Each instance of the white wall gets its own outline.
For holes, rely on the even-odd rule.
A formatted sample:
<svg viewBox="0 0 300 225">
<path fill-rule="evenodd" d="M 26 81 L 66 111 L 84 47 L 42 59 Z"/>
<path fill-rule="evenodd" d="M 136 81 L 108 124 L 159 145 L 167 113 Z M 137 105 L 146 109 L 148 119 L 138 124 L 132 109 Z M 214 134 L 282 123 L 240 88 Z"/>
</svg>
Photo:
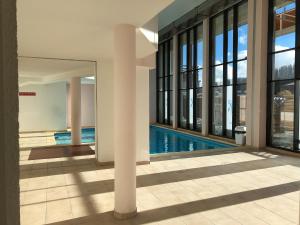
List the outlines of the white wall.
<svg viewBox="0 0 300 225">
<path fill-rule="evenodd" d="M 96 131 L 97 135 L 97 152 L 96 156 L 99 162 L 105 162 L 114 161 L 113 135 L 114 137 L 113 128 L 113 121 L 114 123 L 113 114 L 113 61 L 97 61 L 97 76 L 96 80 L 97 84 L 96 90 L 97 88 L 97 117 L 96 115 L 97 127 Z"/>
<path fill-rule="evenodd" d="M 81 84 L 81 126 L 84 127 L 94 127 L 95 125 L 95 84 Z M 67 86 L 67 106 L 68 104 L 67 112 L 68 110 L 67 117 L 67 124 L 69 128 L 71 125 L 71 116 L 70 112 L 71 103 L 70 98 L 69 83 Z"/>
<path fill-rule="evenodd" d="M 137 67 L 136 74 L 136 151 L 137 155 L 136 156 L 137 162 L 146 161 L 150 161 L 149 154 L 150 145 L 149 142 L 149 86 L 149 69 L 145 67 Z"/>
<path fill-rule="evenodd" d="M 67 100 L 67 89 L 66 82 L 60 82 L 56 83 L 41 85 L 30 85 L 19 88 L 21 92 L 36 92 L 36 96 L 19 96 L 19 121 L 20 131 L 40 131 L 57 130 L 61 130 L 66 129 L 67 125 L 66 116 Z"/>
<path fill-rule="evenodd" d="M 150 119 L 150 123 L 156 123 L 156 71 L 155 69 L 151 69 L 149 73 L 149 86 L 148 84 L 149 91 L 150 97 L 149 95 L 150 101 Z"/>
</svg>

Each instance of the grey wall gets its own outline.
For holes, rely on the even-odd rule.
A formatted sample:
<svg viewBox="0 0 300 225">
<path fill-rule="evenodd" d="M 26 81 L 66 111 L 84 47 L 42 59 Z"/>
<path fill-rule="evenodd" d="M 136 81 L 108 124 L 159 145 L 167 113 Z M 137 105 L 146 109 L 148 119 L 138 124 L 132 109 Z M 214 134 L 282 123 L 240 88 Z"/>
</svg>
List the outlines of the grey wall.
<svg viewBox="0 0 300 225">
<path fill-rule="evenodd" d="M 156 71 L 155 69 L 151 69 L 149 73 L 149 94 L 150 98 L 149 102 L 150 106 L 149 105 L 150 111 L 150 123 L 155 123 L 156 121 Z"/>
<path fill-rule="evenodd" d="M 16 0 L 0 0 L 0 81 L 0 162 L 0 225 L 16 225 L 20 224 L 19 197 L 19 158 L 18 135 L 18 80 L 17 59 L 17 55 L 16 4 Z"/>
</svg>

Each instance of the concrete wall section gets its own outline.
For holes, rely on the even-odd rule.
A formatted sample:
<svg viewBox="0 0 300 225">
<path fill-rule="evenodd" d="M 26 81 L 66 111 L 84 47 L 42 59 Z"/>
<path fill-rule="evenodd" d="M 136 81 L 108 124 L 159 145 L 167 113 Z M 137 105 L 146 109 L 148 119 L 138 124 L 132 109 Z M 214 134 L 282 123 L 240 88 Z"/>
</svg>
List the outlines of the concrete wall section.
<svg viewBox="0 0 300 225">
<path fill-rule="evenodd" d="M 20 111 L 19 115 L 20 131 L 35 131 L 58 130 L 62 130 L 67 128 L 66 114 L 67 102 L 67 91 L 66 82 L 60 82 L 56 83 L 42 85 L 30 85 L 19 88 L 21 92 L 35 92 L 37 96 L 20 96 L 19 101 Z"/>
<path fill-rule="evenodd" d="M 149 103 L 149 88 L 149 69 L 144 67 L 137 67 L 136 76 L 136 151 L 137 157 L 136 155 L 137 162 L 144 161 L 150 161 L 149 154 L 149 117 Z M 150 75 L 151 77 L 151 72 Z"/>
<path fill-rule="evenodd" d="M 156 71 L 155 69 L 151 69 L 149 73 L 149 88 L 149 101 L 150 119 L 150 123 L 156 123 Z"/>
<path fill-rule="evenodd" d="M 114 156 L 113 139 L 114 134 L 113 133 L 113 121 L 114 123 L 113 116 L 113 61 L 103 61 L 101 60 L 97 62 L 97 79 L 96 77 L 97 86 L 96 90 L 97 94 L 97 104 L 96 102 L 97 112 L 96 118 L 97 124 L 97 160 L 100 162 L 104 162 L 113 161 Z"/>
<path fill-rule="evenodd" d="M 0 200 L 0 225 L 20 225 L 19 180 L 19 154 L 18 131 L 18 74 L 17 51 L 17 33 L 16 10 L 16 1 L 12 1 L 0 0 L 0 81 L 0 123 L 1 127 L 0 132 Z"/>
</svg>

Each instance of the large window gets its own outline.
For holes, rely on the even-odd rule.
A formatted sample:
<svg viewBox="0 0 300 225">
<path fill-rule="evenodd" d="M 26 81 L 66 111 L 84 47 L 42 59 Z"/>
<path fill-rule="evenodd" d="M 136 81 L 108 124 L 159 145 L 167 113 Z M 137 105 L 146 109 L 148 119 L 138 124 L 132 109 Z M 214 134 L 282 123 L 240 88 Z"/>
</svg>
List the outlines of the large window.
<svg viewBox="0 0 300 225">
<path fill-rule="evenodd" d="M 210 133 L 214 135 L 223 136 L 233 138 L 234 134 L 234 127 L 238 125 L 245 125 L 246 115 L 246 92 L 247 70 L 247 36 L 248 32 L 247 17 L 247 2 L 243 2 L 228 9 L 212 18 L 210 24 L 211 29 L 210 40 L 210 105 Z"/>
<path fill-rule="evenodd" d="M 299 42 L 300 35 L 299 24 L 296 24 L 296 17 L 300 16 L 295 7 L 300 7 L 300 1 L 290 0 L 270 0 L 270 13 L 269 34 L 269 50 L 268 83 L 268 90 L 269 94 L 268 103 L 268 144 L 275 147 L 283 148 L 293 150 L 299 150 L 299 78 L 300 74 L 299 65 L 295 64 L 295 62 L 299 62 L 300 47 Z"/>
<path fill-rule="evenodd" d="M 179 61 L 178 65 L 179 70 L 178 89 L 178 109 L 179 115 L 178 117 L 179 127 L 187 129 L 201 131 L 202 125 L 202 90 L 203 84 L 202 80 L 203 60 L 203 25 L 198 25 L 184 32 L 179 35 Z"/>
<path fill-rule="evenodd" d="M 157 122 L 163 124 L 171 125 L 173 121 L 172 103 L 173 89 L 173 43 L 172 39 L 159 45 L 159 48 L 157 60 Z"/>
</svg>

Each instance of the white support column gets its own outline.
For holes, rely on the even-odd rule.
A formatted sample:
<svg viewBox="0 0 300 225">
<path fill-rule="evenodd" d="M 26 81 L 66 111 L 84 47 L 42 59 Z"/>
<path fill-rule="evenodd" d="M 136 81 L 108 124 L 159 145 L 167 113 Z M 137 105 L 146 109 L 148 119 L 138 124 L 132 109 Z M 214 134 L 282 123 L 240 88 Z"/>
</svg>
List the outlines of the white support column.
<svg viewBox="0 0 300 225">
<path fill-rule="evenodd" d="M 209 120 L 209 106 L 208 101 L 209 103 L 209 18 L 205 18 L 203 22 L 203 78 L 202 99 L 202 133 L 204 136 L 208 136 Z"/>
<path fill-rule="evenodd" d="M 136 203 L 136 153 L 135 126 L 136 99 L 135 95 L 136 83 L 136 33 L 134 25 L 121 24 L 116 26 L 114 30 L 114 141 L 115 163 L 115 216 L 122 219 L 134 216 L 137 212 Z"/>
<path fill-rule="evenodd" d="M 253 121 L 253 109 L 253 87 L 254 73 L 253 75 L 254 67 L 254 42 L 255 10 L 255 0 L 248 0 L 248 41 L 247 62 L 247 93 L 246 100 L 247 98 L 246 117 L 246 125 L 247 129 L 246 138 L 246 144 L 248 145 L 252 145 L 252 141 L 253 129 L 252 125 Z"/>
<path fill-rule="evenodd" d="M 81 81 L 80 77 L 75 77 L 71 78 L 70 86 L 71 100 L 71 129 L 72 145 L 80 145 L 81 143 Z"/>
<path fill-rule="evenodd" d="M 266 115 L 267 93 L 267 58 L 268 30 L 268 0 L 260 0 L 253 3 L 249 5 L 255 4 L 255 18 L 254 49 L 254 66 L 252 70 L 252 74 L 248 74 L 253 78 L 252 93 L 252 98 L 249 99 L 252 100 L 252 125 L 251 129 L 252 137 L 252 141 L 251 145 L 257 148 L 265 147 L 266 143 Z"/>
<path fill-rule="evenodd" d="M 0 122 L 1 126 L 0 133 L 0 201 L 0 225 L 20 225 L 20 220 L 19 187 L 19 167 L 18 116 L 18 73 L 17 50 L 17 32 L 16 9 L 16 1 L 12 1 L 0 0 L 0 81 Z"/>
<path fill-rule="evenodd" d="M 176 129 L 178 128 L 178 89 L 178 50 L 178 35 L 174 35 L 173 38 L 173 99 L 172 97 L 173 103 L 173 110 L 172 108 L 173 114 L 173 128 Z"/>
</svg>

